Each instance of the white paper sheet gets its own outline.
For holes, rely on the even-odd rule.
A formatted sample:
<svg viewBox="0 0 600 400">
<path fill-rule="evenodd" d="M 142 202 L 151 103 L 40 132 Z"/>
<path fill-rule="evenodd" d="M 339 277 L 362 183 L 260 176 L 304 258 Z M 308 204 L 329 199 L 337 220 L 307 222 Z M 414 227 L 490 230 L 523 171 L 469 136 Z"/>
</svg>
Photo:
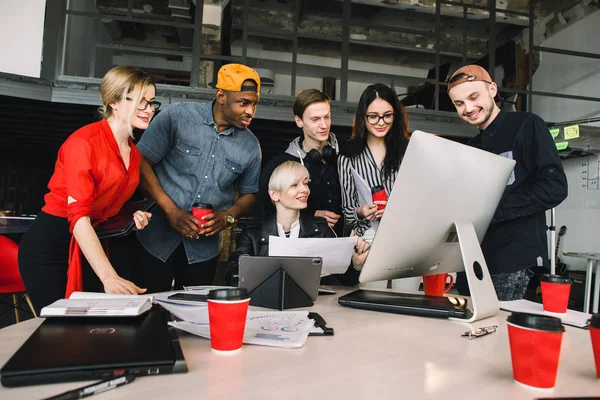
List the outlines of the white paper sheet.
<svg viewBox="0 0 600 400">
<path fill-rule="evenodd" d="M 360 175 L 355 169 L 351 167 L 351 172 L 354 180 L 359 202 L 359 206 L 362 206 L 366 204 L 373 204 L 371 189 L 369 185 Z M 372 228 L 377 230 L 380 220 L 370 222 Z"/>
<path fill-rule="evenodd" d="M 350 265 L 352 253 L 357 239 L 352 237 L 332 238 L 299 238 L 295 239 L 285 238 L 281 238 L 277 236 L 270 236 L 269 241 L 269 255 L 274 256 L 318 257 L 322 258 L 323 262 L 321 276 L 333 274 L 344 274 Z"/>
<path fill-rule="evenodd" d="M 587 325 L 587 321 L 591 318 L 591 314 L 584 313 L 579 311 L 569 310 L 564 314 L 551 313 L 543 310 L 543 304 L 533 302 L 526 300 L 516 300 L 514 301 L 500 301 L 500 307 L 502 310 L 514 312 L 523 312 L 551 316 L 560 318 L 563 324 L 583 328 Z"/>
<path fill-rule="evenodd" d="M 359 205 L 361 206 L 367 204 L 373 204 L 371 189 L 367 182 L 365 181 L 355 169 L 351 167 L 351 171 L 354 181 L 356 189 L 358 195 Z"/>
</svg>

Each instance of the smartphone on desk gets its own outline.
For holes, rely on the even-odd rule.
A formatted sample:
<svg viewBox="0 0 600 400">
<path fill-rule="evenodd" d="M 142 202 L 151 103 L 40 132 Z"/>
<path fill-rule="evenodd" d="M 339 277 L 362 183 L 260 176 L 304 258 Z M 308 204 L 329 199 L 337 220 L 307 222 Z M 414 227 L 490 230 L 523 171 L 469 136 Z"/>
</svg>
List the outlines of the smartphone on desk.
<svg viewBox="0 0 600 400">
<path fill-rule="evenodd" d="M 184 293 L 177 293 L 168 297 L 169 300 L 185 301 L 194 302 L 207 302 L 207 295 L 194 294 Z"/>
<path fill-rule="evenodd" d="M 321 295 L 327 295 L 336 294 L 335 290 L 330 286 L 328 286 L 320 285 L 319 288 L 318 294 Z"/>
</svg>

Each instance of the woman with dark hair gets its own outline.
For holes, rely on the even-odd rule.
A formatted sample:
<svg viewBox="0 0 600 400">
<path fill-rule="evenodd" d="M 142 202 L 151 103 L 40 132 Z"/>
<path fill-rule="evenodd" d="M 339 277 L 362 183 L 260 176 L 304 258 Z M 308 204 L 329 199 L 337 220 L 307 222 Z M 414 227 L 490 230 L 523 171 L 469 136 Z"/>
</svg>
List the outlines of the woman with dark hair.
<svg viewBox="0 0 600 400">
<path fill-rule="evenodd" d="M 361 95 L 354 121 L 352 135 L 346 147 L 338 158 L 338 168 L 342 193 L 342 200 L 343 212 L 348 224 L 355 226 L 356 233 L 361 236 L 371 227 L 371 223 L 381 218 L 384 210 L 378 210 L 377 204 L 386 205 L 384 201 L 368 204 L 359 204 L 357 191 L 351 169 L 355 170 L 367 183 L 370 187 L 383 186 L 388 196 L 391 192 L 403 157 L 407 147 L 409 138 L 406 114 L 402 104 L 398 101 L 396 91 L 380 82 L 367 87 Z"/>
</svg>

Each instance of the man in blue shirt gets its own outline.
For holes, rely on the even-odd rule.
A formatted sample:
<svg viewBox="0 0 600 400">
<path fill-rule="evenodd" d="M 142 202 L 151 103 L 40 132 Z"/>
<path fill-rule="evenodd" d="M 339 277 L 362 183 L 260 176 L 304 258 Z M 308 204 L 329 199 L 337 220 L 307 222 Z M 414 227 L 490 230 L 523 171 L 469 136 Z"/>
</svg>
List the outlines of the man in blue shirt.
<svg viewBox="0 0 600 400">
<path fill-rule="evenodd" d="M 527 112 L 507 112 L 499 109 L 494 100 L 497 95 L 497 87 L 486 70 L 477 65 L 468 65 L 458 69 L 449 80 L 448 92 L 460 117 L 469 124 L 478 127 L 480 132 L 469 144 L 474 147 L 515 160 L 516 164 L 490 225 L 481 244 L 482 251 L 499 300 L 515 300 L 523 298 L 534 268 L 548 269 L 548 256 L 545 211 L 557 206 L 567 197 L 567 181 L 558 152 L 545 122 L 537 115 Z M 468 294 L 468 287 L 464 273 L 459 273 L 455 284 L 461 294 Z"/>
<path fill-rule="evenodd" d="M 261 155 L 259 142 L 248 128 L 255 112 L 260 90 L 260 78 L 255 70 L 240 64 L 228 64 L 219 69 L 216 86 L 216 99 L 210 103 L 180 103 L 172 105 L 156 117 L 137 145 L 143 156 L 140 184 L 142 190 L 157 203 L 149 229 L 138 232 L 138 239 L 147 251 L 137 267 L 138 282 L 150 292 L 169 290 L 174 277 L 176 290 L 184 286 L 213 284 L 220 251 L 220 232 L 232 225 L 238 217 L 244 214 L 254 205 L 259 186 Z M 197 202 L 212 204 L 213 212 L 199 220 L 191 214 L 192 205 Z M 234 201 L 236 187 L 240 196 Z"/>
</svg>

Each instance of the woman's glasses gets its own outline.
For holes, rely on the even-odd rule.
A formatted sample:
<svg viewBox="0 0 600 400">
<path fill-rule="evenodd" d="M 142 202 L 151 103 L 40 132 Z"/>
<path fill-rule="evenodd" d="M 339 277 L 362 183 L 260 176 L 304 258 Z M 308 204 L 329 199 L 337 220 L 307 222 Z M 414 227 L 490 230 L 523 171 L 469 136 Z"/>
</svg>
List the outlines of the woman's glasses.
<svg viewBox="0 0 600 400">
<path fill-rule="evenodd" d="M 368 123 L 372 125 L 377 125 L 381 119 L 382 120 L 383 120 L 385 124 L 390 124 L 393 122 L 395 115 L 394 113 L 387 113 L 381 116 L 377 114 L 366 114 L 366 118 Z"/>
<path fill-rule="evenodd" d="M 137 109 L 142 111 L 147 109 L 148 106 L 150 106 L 156 111 L 160 108 L 161 104 L 161 102 L 155 101 L 149 101 L 145 99 L 142 99 L 137 107 Z M 126 100 L 131 101 L 135 100 L 134 99 L 126 96 Z"/>
</svg>

